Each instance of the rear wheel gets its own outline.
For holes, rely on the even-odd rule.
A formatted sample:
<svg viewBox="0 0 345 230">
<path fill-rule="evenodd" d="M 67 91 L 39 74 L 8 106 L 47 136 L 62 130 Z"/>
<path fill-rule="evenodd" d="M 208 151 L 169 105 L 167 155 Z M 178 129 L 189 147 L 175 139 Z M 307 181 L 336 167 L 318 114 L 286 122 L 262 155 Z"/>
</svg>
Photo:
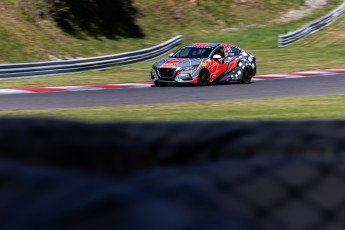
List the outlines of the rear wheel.
<svg viewBox="0 0 345 230">
<path fill-rule="evenodd" d="M 244 84 L 247 84 L 251 83 L 251 80 L 253 76 L 253 72 L 252 68 L 248 68 L 248 67 L 244 69 L 241 75 L 241 79 L 240 82 Z"/>
<path fill-rule="evenodd" d="M 205 86 L 209 84 L 210 79 L 210 75 L 208 70 L 207 69 L 203 69 L 202 71 L 201 69 L 198 79 L 198 84 L 201 86 Z"/>
</svg>

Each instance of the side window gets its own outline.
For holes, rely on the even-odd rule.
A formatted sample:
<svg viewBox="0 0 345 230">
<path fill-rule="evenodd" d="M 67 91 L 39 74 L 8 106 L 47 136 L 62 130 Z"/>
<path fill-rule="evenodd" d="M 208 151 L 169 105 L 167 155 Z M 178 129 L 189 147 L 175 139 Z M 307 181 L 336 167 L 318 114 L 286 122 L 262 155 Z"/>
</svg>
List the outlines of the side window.
<svg viewBox="0 0 345 230">
<path fill-rule="evenodd" d="M 237 56 L 239 56 L 241 52 L 241 50 L 237 47 L 233 47 L 227 46 L 227 49 L 230 57 Z"/>
<path fill-rule="evenodd" d="M 219 55 L 224 58 L 225 57 L 224 48 L 223 47 L 219 47 L 215 52 L 214 55 L 218 54 Z"/>
<path fill-rule="evenodd" d="M 236 56 L 239 56 L 241 53 L 241 49 L 239 47 L 235 47 L 234 46 L 233 51 Z"/>
<path fill-rule="evenodd" d="M 220 54 L 224 59 L 225 55 L 224 48 L 222 46 L 220 49 Z"/>
</svg>

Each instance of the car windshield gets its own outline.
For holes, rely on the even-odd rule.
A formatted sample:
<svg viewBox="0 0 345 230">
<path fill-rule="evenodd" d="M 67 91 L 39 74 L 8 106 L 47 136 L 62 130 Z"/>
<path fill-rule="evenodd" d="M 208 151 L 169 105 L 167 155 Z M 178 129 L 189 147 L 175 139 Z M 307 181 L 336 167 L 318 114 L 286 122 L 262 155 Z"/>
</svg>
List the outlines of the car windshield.
<svg viewBox="0 0 345 230">
<path fill-rule="evenodd" d="M 213 49 L 209 48 L 201 47 L 184 47 L 179 50 L 172 56 L 175 58 L 206 58 L 209 56 Z"/>
</svg>

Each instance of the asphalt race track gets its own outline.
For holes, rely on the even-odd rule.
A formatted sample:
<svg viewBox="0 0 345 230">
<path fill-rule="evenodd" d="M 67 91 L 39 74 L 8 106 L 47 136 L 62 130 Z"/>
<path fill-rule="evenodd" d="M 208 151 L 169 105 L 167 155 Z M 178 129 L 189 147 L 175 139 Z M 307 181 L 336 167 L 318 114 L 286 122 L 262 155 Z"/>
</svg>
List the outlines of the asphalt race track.
<svg viewBox="0 0 345 230">
<path fill-rule="evenodd" d="M 204 87 L 192 86 L 160 87 L 155 87 L 131 89 L 111 89 L 95 91 L 82 91 L 70 92 L 48 93 L 22 94 L 18 94 L 0 95 L 0 111 L 19 110 L 32 110 L 58 108 L 72 108 L 121 105 L 162 104 L 184 102 L 199 102 L 242 99 L 271 98 L 302 96 L 345 94 L 345 74 L 338 74 L 336 75 L 330 75 L 314 77 L 299 78 L 275 80 L 269 80 L 255 81 L 251 84 L 245 85 L 233 83 L 222 85 L 212 85 Z"/>
</svg>

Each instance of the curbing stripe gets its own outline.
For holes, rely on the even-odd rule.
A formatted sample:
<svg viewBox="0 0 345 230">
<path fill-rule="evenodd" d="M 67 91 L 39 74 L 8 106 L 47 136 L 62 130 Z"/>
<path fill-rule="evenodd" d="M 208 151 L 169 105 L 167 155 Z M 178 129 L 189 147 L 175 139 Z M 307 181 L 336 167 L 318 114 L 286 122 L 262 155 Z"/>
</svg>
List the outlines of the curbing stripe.
<svg viewBox="0 0 345 230">
<path fill-rule="evenodd" d="M 98 88 L 85 86 L 66 86 L 62 87 L 47 87 L 49 88 L 64 89 L 66 91 L 79 91 L 94 90 L 98 90 Z"/>
<path fill-rule="evenodd" d="M 88 85 L 88 87 L 99 89 L 117 89 L 132 88 L 130 85 L 114 84 L 102 84 L 98 85 Z"/>
<path fill-rule="evenodd" d="M 47 87 L 43 87 L 41 88 L 19 88 L 16 90 L 24 91 L 28 91 L 34 93 L 40 93 L 57 92 L 66 92 L 66 89 L 62 88 L 55 88 Z"/>
<path fill-rule="evenodd" d="M 329 69 L 325 70 L 319 70 L 322 71 L 328 72 L 332 74 L 336 73 L 337 74 L 341 74 L 345 73 L 345 69 Z"/>
<path fill-rule="evenodd" d="M 30 93 L 34 93 L 26 90 L 12 89 L 11 89 L 0 89 L 0 94 L 19 94 Z"/>
</svg>

